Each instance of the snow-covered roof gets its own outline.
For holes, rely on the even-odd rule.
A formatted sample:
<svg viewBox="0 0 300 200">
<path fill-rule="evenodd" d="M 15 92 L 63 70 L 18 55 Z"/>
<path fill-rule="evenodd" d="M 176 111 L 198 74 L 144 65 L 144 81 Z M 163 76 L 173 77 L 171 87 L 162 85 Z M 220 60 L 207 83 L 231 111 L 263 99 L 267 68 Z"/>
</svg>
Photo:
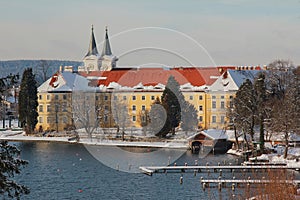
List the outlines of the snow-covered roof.
<svg viewBox="0 0 300 200">
<path fill-rule="evenodd" d="M 43 92 L 63 92 L 82 91 L 91 91 L 97 89 L 89 86 L 89 82 L 86 78 L 75 73 L 69 72 L 59 72 L 57 73 L 56 73 L 39 87 L 38 88 L 38 92 L 42 93 Z"/>
<path fill-rule="evenodd" d="M 221 75 L 211 86 L 209 89 L 211 90 L 209 91 L 237 91 L 242 84 L 248 79 L 252 81 L 256 77 L 259 72 L 262 72 L 259 70 L 228 70 Z"/>
<path fill-rule="evenodd" d="M 208 137 L 214 140 L 222 139 L 226 139 L 228 138 L 227 135 L 224 130 L 213 129 L 210 129 L 206 130 L 200 132 L 207 137 Z"/>
</svg>

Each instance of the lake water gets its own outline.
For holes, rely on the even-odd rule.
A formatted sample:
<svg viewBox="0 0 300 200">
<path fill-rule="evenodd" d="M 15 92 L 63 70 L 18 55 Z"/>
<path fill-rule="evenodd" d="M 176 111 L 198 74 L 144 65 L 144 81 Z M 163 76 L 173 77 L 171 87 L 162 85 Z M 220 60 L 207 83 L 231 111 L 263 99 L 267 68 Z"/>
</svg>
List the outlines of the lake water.
<svg viewBox="0 0 300 200">
<path fill-rule="evenodd" d="M 225 194 L 229 191 L 222 191 L 223 198 L 220 197 L 216 189 L 203 191 L 199 181 L 201 176 L 206 176 L 198 173 L 196 177 L 191 173 L 183 174 L 183 184 L 179 184 L 181 173 L 156 174 L 149 176 L 139 173 L 128 173 L 116 170 L 106 166 L 93 157 L 84 145 L 76 144 L 53 143 L 43 142 L 19 142 L 17 143 L 12 143 L 20 149 L 22 158 L 30 162 L 22 171 L 20 175 L 16 176 L 17 181 L 30 187 L 31 192 L 29 195 L 25 195 L 20 199 L 99 199 L 110 200 L 119 199 L 121 200 L 138 199 L 228 199 Z M 199 156 L 186 152 L 175 162 L 179 165 L 186 163 L 193 165 L 197 159 L 199 165 L 204 165 L 208 162 L 212 165 L 225 160 L 234 164 L 236 157 L 228 155 L 209 155 L 203 158 L 199 158 Z"/>
</svg>

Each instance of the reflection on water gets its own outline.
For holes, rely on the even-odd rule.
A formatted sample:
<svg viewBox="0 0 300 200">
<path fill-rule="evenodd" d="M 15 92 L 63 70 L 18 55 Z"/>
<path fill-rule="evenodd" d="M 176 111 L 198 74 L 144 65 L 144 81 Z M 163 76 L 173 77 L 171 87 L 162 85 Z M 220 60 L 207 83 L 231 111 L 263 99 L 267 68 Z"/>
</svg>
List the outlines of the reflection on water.
<svg viewBox="0 0 300 200">
<path fill-rule="evenodd" d="M 114 169 L 126 172 L 133 173 L 140 173 L 139 166 L 167 166 L 175 161 L 186 152 L 186 150 L 178 149 L 154 148 L 147 148 L 133 147 L 131 151 L 127 146 L 125 151 L 123 146 L 123 148 L 115 146 L 101 146 L 85 145 L 88 151 L 99 161 L 103 164 Z"/>
<path fill-rule="evenodd" d="M 21 142 L 15 143 L 21 150 L 21 157 L 29 161 L 29 163 L 16 178 L 18 182 L 25 184 L 31 188 L 31 194 L 22 197 L 22 199 L 99 199 L 114 199 L 178 199 L 207 199 L 212 195 L 218 197 L 218 193 L 210 192 L 210 194 L 202 191 L 199 181 L 201 175 L 194 176 L 190 173 L 183 174 L 185 182 L 181 185 L 179 181 L 181 174 L 156 174 L 151 177 L 143 174 L 131 173 L 126 173 L 107 167 L 92 156 L 83 145 L 77 144 L 50 143 L 44 142 Z M 199 165 L 204 165 L 208 162 L 215 164 L 225 161 L 235 163 L 235 157 L 227 155 L 209 155 L 204 158 L 199 158 L 199 155 L 190 154 L 190 152 L 186 152 L 176 161 L 176 156 L 183 152 L 178 152 L 170 150 L 156 151 L 149 153 L 158 160 L 147 159 L 142 153 L 134 153 L 125 151 L 117 147 L 119 149 L 112 151 L 108 148 L 91 148 L 92 151 L 97 151 L 97 155 L 105 155 L 105 160 L 114 167 L 117 163 L 113 160 L 122 160 L 123 164 L 119 163 L 119 167 L 128 167 L 128 163 L 132 165 L 132 172 L 141 160 L 150 163 L 162 165 L 167 163 L 170 156 L 178 165 L 182 165 L 187 162 L 190 166 L 197 160 Z M 117 152 L 123 151 L 122 158 Z M 98 154 L 99 150 L 103 152 Z"/>
</svg>

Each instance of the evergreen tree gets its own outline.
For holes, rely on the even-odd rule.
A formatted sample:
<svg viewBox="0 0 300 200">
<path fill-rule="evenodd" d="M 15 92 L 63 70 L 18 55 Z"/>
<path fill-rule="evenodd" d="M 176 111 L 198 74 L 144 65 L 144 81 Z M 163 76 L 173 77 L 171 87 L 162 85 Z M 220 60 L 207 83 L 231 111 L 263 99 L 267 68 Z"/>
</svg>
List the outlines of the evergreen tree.
<svg viewBox="0 0 300 200">
<path fill-rule="evenodd" d="M 37 116 L 38 118 L 37 108 L 38 104 L 37 99 L 37 84 L 31 68 L 29 68 L 24 71 L 22 78 L 20 89 L 19 98 L 19 119 L 23 128 L 25 128 L 27 134 L 28 133 L 32 133 L 37 123 Z"/>
<path fill-rule="evenodd" d="M 197 115 L 197 111 L 194 106 L 190 103 L 186 101 L 185 101 L 182 107 L 182 113 L 181 126 L 182 130 L 186 131 L 192 131 L 196 129 L 198 122 Z"/>
<path fill-rule="evenodd" d="M 265 75 L 262 73 L 261 72 L 255 80 L 254 85 L 255 94 L 257 105 L 257 119 L 260 129 L 260 135 L 259 139 L 260 143 L 260 148 L 262 152 L 264 149 L 264 140 L 265 142 L 264 135 L 264 129 L 265 111 L 266 92 L 265 79 Z"/>
<path fill-rule="evenodd" d="M 180 90 L 180 88 L 179 84 L 175 79 L 173 76 L 170 76 L 168 80 L 167 84 L 161 98 L 163 107 L 164 107 L 167 113 L 167 117 L 165 125 L 160 136 L 165 137 L 170 131 L 174 136 L 175 132 L 175 128 L 178 127 L 181 120 L 181 106 L 184 102 L 184 98 Z"/>
<path fill-rule="evenodd" d="M 21 167 L 27 164 L 28 162 L 18 158 L 20 151 L 14 146 L 9 145 L 6 141 L 0 141 L 0 194 L 4 196 L 3 197 L 5 200 L 5 196 L 18 199 L 20 198 L 21 194 L 29 194 L 29 190 L 26 186 L 18 184 L 13 180 L 9 179 L 11 178 L 16 174 L 20 174 L 20 167 Z"/>
<path fill-rule="evenodd" d="M 161 102 L 159 98 L 157 97 L 153 104 L 151 106 L 150 113 L 149 111 L 150 123 L 149 127 L 151 131 L 151 132 L 157 136 L 162 137 L 164 133 L 166 128 L 165 123 L 166 125 L 167 115 L 166 111 Z"/>
<path fill-rule="evenodd" d="M 252 141 L 254 134 L 255 118 L 257 107 L 256 100 L 254 95 L 254 91 L 252 82 L 248 79 L 241 85 L 241 86 L 238 91 L 237 90 L 236 96 L 234 99 L 234 105 L 233 110 L 231 113 L 231 118 L 234 119 L 234 125 L 236 129 L 244 133 L 244 138 L 247 145 L 249 149 L 249 147 L 247 139 L 246 134 L 250 134 Z"/>
</svg>

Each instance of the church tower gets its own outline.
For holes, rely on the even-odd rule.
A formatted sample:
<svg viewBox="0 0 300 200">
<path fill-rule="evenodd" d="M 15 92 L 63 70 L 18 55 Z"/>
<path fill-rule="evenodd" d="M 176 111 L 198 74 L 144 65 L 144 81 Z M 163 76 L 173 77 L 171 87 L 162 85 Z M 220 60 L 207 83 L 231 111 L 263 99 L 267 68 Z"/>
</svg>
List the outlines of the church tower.
<svg viewBox="0 0 300 200">
<path fill-rule="evenodd" d="M 84 67 L 85 71 L 99 71 L 100 64 L 99 59 L 100 57 L 98 52 L 95 38 L 94 33 L 93 27 L 92 25 L 92 29 L 90 41 L 88 51 L 83 60 L 84 64 Z"/>
<path fill-rule="evenodd" d="M 103 48 L 100 59 L 100 70 L 103 71 L 110 71 L 115 68 L 116 68 L 116 62 L 118 59 L 117 57 L 112 54 L 111 48 L 109 40 L 107 27 L 106 26 L 105 33 L 105 39 L 103 44 Z"/>
</svg>

